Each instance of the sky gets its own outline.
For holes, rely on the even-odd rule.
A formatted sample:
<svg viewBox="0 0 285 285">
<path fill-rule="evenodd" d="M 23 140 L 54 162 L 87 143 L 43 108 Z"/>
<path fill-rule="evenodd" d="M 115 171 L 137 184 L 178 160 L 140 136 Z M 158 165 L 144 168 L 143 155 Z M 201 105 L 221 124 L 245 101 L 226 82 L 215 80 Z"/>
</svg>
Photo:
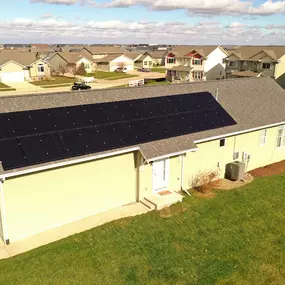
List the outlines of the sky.
<svg viewBox="0 0 285 285">
<path fill-rule="evenodd" d="M 197 44 L 230 45 L 285 45 L 285 0 L 255 0 L 251 1 L 241 0 L 10 0 L 5 2 L 5 9 L 1 10 L 0 27 L 0 43 L 46 43 L 53 44 L 57 43 L 100 44 L 108 44 L 112 43 L 125 44 L 147 43 L 152 44 Z"/>
</svg>

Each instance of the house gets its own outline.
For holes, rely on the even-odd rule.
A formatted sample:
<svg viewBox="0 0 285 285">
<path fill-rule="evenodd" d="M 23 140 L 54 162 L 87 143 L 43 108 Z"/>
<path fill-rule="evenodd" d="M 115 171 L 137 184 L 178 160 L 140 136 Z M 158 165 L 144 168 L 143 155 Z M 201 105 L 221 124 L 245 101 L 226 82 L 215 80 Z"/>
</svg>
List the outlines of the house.
<svg viewBox="0 0 285 285">
<path fill-rule="evenodd" d="M 236 160 L 244 161 L 247 171 L 285 159 L 285 92 L 274 80 L 268 77 L 259 78 L 229 79 L 214 81 L 143 87 L 139 88 L 124 88 L 105 90 L 94 90 L 85 92 L 44 94 L 4 97 L 0 97 L 0 162 L 0 236 L 7 244 L 26 237 L 127 204 L 148 201 L 156 206 L 160 203 L 181 201 L 182 197 L 179 191 L 189 189 L 197 176 L 208 171 L 218 171 L 220 177 L 224 177 L 226 165 Z"/>
<path fill-rule="evenodd" d="M 30 47 L 29 48 L 31 52 L 47 53 L 49 53 L 53 52 L 53 51 L 52 47 L 47 44 L 30 44 Z"/>
<path fill-rule="evenodd" d="M 154 61 L 154 64 L 157 65 L 165 65 L 165 56 L 169 53 L 165 50 L 159 50 L 150 52 L 149 53 L 152 57 Z"/>
<path fill-rule="evenodd" d="M 30 52 L 23 52 L 15 50 L 2 50 L 0 53 L 0 82 L 20 82 L 32 80 L 38 80 L 50 76 L 50 66 L 45 60 L 37 58 L 35 54 Z"/>
<path fill-rule="evenodd" d="M 228 54 L 219 46 L 178 46 L 168 53 L 165 58 L 165 66 L 167 70 L 167 79 L 172 81 L 176 80 L 181 81 L 200 81 L 221 79 L 225 78 L 225 64 L 224 60 Z"/>
<path fill-rule="evenodd" d="M 149 53 L 146 53 L 140 56 L 134 61 L 136 69 L 137 68 L 149 68 L 147 69 L 153 68 L 154 63 L 154 59 L 152 57 Z"/>
<path fill-rule="evenodd" d="M 65 67 L 67 71 L 72 72 L 75 67 L 75 71 L 83 62 L 85 69 L 86 73 L 92 73 L 95 69 L 96 64 L 95 64 L 93 59 L 91 55 L 88 53 L 83 51 L 78 53 L 72 52 L 60 52 L 53 54 L 49 59 L 48 57 L 48 61 L 53 71 L 58 71 L 61 67 Z"/>
<path fill-rule="evenodd" d="M 111 46 L 87 46 L 83 48 L 85 49 L 91 54 L 94 59 L 101 59 L 109 55 L 119 55 L 124 53 L 125 51 L 125 50 L 119 47 Z"/>
<path fill-rule="evenodd" d="M 99 59 L 95 59 L 94 62 L 96 62 L 97 66 L 96 68 L 99 70 L 103 71 L 112 72 L 116 70 L 118 68 L 126 68 L 128 72 L 134 70 L 134 60 L 131 58 L 130 58 L 123 54 L 119 55 L 120 54 L 112 54 L 114 55 L 109 55 Z"/>
<path fill-rule="evenodd" d="M 269 76 L 273 78 L 285 89 L 285 46 L 241 46 L 231 51 L 226 59 L 226 77 L 229 78 L 252 77 Z"/>
</svg>

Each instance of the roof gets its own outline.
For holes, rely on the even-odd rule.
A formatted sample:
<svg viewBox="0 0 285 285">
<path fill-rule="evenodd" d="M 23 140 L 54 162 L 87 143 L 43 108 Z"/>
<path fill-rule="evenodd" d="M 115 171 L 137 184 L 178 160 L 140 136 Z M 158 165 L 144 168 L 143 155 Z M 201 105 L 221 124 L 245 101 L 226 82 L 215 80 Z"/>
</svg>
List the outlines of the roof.
<svg viewBox="0 0 285 285">
<path fill-rule="evenodd" d="M 94 62 L 101 63 L 107 63 L 117 58 L 122 55 L 124 54 L 114 54 L 112 55 L 108 55 L 102 58 L 98 59 L 94 59 Z"/>
<path fill-rule="evenodd" d="M 263 57 L 256 57 L 259 53 L 263 52 L 269 56 L 272 57 L 273 60 L 277 60 L 281 58 L 285 53 L 285 46 L 241 46 L 230 52 L 229 55 L 233 54 L 238 56 L 241 60 L 254 60 L 252 59 L 258 60 L 262 58 Z"/>
<path fill-rule="evenodd" d="M 155 59 L 162 59 L 164 55 L 168 53 L 168 51 L 166 50 L 160 50 L 162 51 L 157 51 L 149 52 L 150 55 Z"/>
<path fill-rule="evenodd" d="M 180 71 L 186 71 L 190 72 L 193 67 L 179 65 L 178 66 L 174 66 L 169 70 Z"/>
<path fill-rule="evenodd" d="M 13 61 L 18 63 L 21 65 L 25 66 L 29 65 L 38 60 L 35 53 L 29 52 L 22 52 L 18 50 L 1 50 L 0 53 L 0 66 L 1 66 L 10 61 Z"/>
<path fill-rule="evenodd" d="M 137 61 L 141 62 L 148 57 L 152 57 L 151 58 L 153 57 L 149 54 L 147 53 L 143 55 L 142 55 L 137 59 L 134 61 L 139 62 Z"/>
<path fill-rule="evenodd" d="M 234 71 L 236 72 L 232 72 L 231 75 L 242 77 L 257 77 L 260 73 L 255 72 L 251 71 Z"/>
<path fill-rule="evenodd" d="M 88 54 L 84 52 L 77 52 L 79 53 L 71 52 L 58 52 L 58 54 L 62 57 L 69 63 L 74 64 L 82 58 L 84 57 L 92 62 L 94 61 L 94 60 L 91 55 Z"/>
<path fill-rule="evenodd" d="M 252 129 L 265 127 L 274 124 L 278 125 L 285 122 L 285 114 L 284 110 L 285 100 L 285 91 L 272 79 L 268 77 L 253 78 L 231 79 L 212 81 L 155 86 L 132 88 L 123 88 L 104 90 L 93 90 L 85 92 L 68 92 L 5 97 L 0 98 L 0 112 L 5 113 L 19 111 L 43 109 L 88 104 L 145 98 L 150 98 L 170 95 L 175 96 L 181 94 L 187 94 L 207 91 L 214 95 L 218 91 L 218 100 L 221 105 L 231 116 L 237 123 L 237 124 L 210 130 L 189 134 L 174 137 L 170 139 L 163 139 L 138 145 L 145 156 L 149 159 L 171 154 L 174 152 L 182 152 L 193 148 L 199 142 L 205 140 L 210 140 L 216 137 L 224 137 L 233 133 L 240 132 L 245 132 Z M 105 155 L 111 152 L 109 151 L 101 153 Z"/>
<path fill-rule="evenodd" d="M 215 50 L 219 46 L 210 46 L 204 45 L 206 46 L 177 46 L 169 52 L 174 54 L 178 57 L 182 57 L 193 50 L 194 50 L 204 57 L 206 57 Z"/>
<path fill-rule="evenodd" d="M 84 47 L 89 51 L 90 51 L 92 55 L 99 54 L 117 54 L 124 53 L 124 51 L 123 49 L 119 47 L 109 46 L 87 46 L 89 47 Z"/>
<path fill-rule="evenodd" d="M 135 52 L 125 52 L 124 54 L 129 58 L 135 60 L 139 57 L 140 59 L 142 54 L 143 53 Z"/>
</svg>

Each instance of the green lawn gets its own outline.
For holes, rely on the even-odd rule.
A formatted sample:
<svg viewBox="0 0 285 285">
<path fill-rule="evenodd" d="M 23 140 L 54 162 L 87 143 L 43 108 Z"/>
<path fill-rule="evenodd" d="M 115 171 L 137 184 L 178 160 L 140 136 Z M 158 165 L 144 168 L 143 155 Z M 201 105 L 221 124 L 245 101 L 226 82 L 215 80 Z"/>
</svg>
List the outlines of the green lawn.
<svg viewBox="0 0 285 285">
<path fill-rule="evenodd" d="M 53 84 L 55 85 L 43 86 L 41 87 L 43 88 L 47 88 L 45 89 L 54 88 L 64 87 L 71 86 L 71 83 L 66 83 L 68 84 L 63 84 L 57 85 Z"/>
<path fill-rule="evenodd" d="M 163 67 L 155 67 L 150 70 L 153 72 L 165 73 L 166 71 L 167 70 Z"/>
<path fill-rule="evenodd" d="M 7 260 L 0 261 L 0 284 L 11 285 L 18 284 L 25 285 L 52 284 L 69 285 L 73 284 L 96 285 L 132 285 L 159 285 L 163 284 L 188 285 L 196 284 L 201 285 L 274 285 L 285 285 L 285 174 L 264 178 L 256 178 L 254 182 L 244 187 L 229 191 L 219 191 L 214 199 L 202 198 L 195 195 L 185 198 L 183 202 L 161 212 L 153 212 L 140 216 L 119 220 L 34 250 Z"/>
<path fill-rule="evenodd" d="M 91 77 L 92 76 L 96 78 L 97 79 L 118 80 L 116 79 L 128 78 L 135 77 L 137 76 L 123 73 L 113 72 L 98 71 L 94 73 L 89 73 L 85 76 L 87 76 Z"/>
<path fill-rule="evenodd" d="M 53 77 L 53 80 L 45 80 L 30 82 L 32 84 L 37 86 L 48 85 L 54 85 L 65 84 L 70 83 L 71 84 L 77 80 L 75 78 L 63 77 L 57 76 L 59 77 Z"/>
<path fill-rule="evenodd" d="M 5 84 L 0 82 L 0 88 L 11 88 L 11 87 Z"/>
<path fill-rule="evenodd" d="M 17 89 L 12 88 L 9 86 L 5 84 L 0 82 L 0 92 L 5 91 L 14 91 Z"/>
</svg>

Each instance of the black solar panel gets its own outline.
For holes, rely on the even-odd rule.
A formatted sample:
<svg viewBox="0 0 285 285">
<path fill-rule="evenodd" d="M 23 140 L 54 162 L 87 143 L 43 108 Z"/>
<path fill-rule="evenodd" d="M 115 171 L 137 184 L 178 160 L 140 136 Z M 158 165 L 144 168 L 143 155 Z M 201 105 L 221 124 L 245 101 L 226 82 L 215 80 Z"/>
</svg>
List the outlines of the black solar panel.
<svg viewBox="0 0 285 285">
<path fill-rule="evenodd" d="M 237 124 L 209 92 L 202 93 L 189 94 L 141 99 L 67 107 L 0 114 L 0 159 L 3 163 L 3 168 L 7 170 L 87 154 L 109 150 L 182 135 Z"/>
</svg>

